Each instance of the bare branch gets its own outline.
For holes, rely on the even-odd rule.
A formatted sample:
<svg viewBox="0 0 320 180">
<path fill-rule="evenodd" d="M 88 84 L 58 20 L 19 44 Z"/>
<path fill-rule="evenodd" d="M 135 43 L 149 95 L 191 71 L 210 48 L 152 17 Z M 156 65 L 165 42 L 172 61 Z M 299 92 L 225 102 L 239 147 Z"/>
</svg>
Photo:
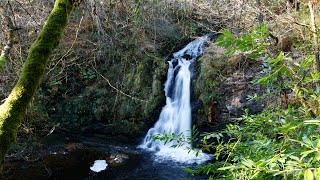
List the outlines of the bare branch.
<svg viewBox="0 0 320 180">
<path fill-rule="evenodd" d="M 8 13 L 4 11 L 4 16 L 6 20 L 8 29 L 7 36 L 7 42 L 1 53 L 0 58 L 0 72 L 1 74 L 5 66 L 5 64 L 7 60 L 11 49 L 13 45 L 14 37 L 13 35 L 15 28 L 13 24 L 12 20 Z"/>
</svg>

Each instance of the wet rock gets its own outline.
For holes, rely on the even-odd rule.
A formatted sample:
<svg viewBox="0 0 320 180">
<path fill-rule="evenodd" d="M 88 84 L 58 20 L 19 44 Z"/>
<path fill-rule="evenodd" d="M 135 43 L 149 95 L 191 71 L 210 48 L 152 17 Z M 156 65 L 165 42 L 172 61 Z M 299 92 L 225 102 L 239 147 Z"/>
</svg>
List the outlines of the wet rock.
<svg viewBox="0 0 320 180">
<path fill-rule="evenodd" d="M 123 163 L 128 159 L 129 159 L 129 156 L 125 154 L 121 153 L 117 152 L 119 153 L 114 153 L 110 155 L 110 158 L 108 162 L 115 167 L 118 166 Z"/>
<path fill-rule="evenodd" d="M 248 64 L 244 64 L 242 68 L 236 69 L 234 73 L 230 74 L 228 78 L 220 84 L 219 89 L 219 94 L 221 94 L 223 103 L 227 109 L 231 119 L 234 118 L 240 117 L 243 113 L 245 109 L 249 109 L 249 114 L 254 114 L 262 111 L 264 107 L 264 102 L 262 99 L 258 100 L 254 100 L 250 97 L 258 97 L 262 95 L 264 91 L 264 88 L 258 84 L 252 82 L 254 76 L 256 78 L 260 77 L 260 73 L 261 69 L 260 62 L 256 61 L 254 63 Z"/>
<path fill-rule="evenodd" d="M 200 109 L 202 105 L 203 107 L 203 103 L 202 100 L 198 100 L 198 101 L 192 103 L 191 106 L 192 111 L 195 111 L 199 109 L 199 107 Z"/>
</svg>

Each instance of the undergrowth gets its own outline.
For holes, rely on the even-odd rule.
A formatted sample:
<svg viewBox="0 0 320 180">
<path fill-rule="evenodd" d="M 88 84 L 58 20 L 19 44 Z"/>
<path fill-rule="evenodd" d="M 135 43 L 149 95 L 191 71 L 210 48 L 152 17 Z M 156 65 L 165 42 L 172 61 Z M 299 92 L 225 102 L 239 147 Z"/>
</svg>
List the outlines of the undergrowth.
<svg viewBox="0 0 320 180">
<path fill-rule="evenodd" d="M 266 97 L 276 94 L 275 102 L 280 101 L 281 105 L 267 108 L 262 113 L 250 116 L 247 109 L 241 118 L 239 118 L 220 132 L 209 133 L 204 135 L 203 144 L 201 150 L 205 150 L 209 152 L 213 152 L 217 161 L 200 166 L 194 170 L 185 169 L 192 173 L 205 173 L 209 175 L 211 179 L 306 179 L 320 179 L 320 146 L 319 127 L 320 123 L 319 112 L 319 87 L 318 85 L 320 73 L 313 70 L 315 58 L 311 55 L 303 57 L 299 59 L 294 59 L 287 53 L 280 52 L 276 55 L 268 50 L 270 45 L 267 38 L 269 34 L 266 26 L 263 24 L 252 30 L 251 33 L 238 37 L 233 36 L 229 31 L 224 31 L 222 36 L 217 41 L 217 45 L 222 46 L 226 49 L 226 53 L 232 54 L 238 51 L 246 53 L 252 58 L 263 57 L 264 65 L 263 77 L 255 81 L 266 86 L 265 98 Z M 225 136 L 229 138 L 222 138 Z"/>
<path fill-rule="evenodd" d="M 320 88 L 319 87 L 320 73 L 314 70 L 315 58 L 310 52 L 308 56 L 302 56 L 298 59 L 293 59 L 289 53 L 285 53 L 280 51 L 272 53 L 269 49 L 270 44 L 268 38 L 269 34 L 266 25 L 262 24 L 257 27 L 252 29 L 250 33 L 237 37 L 226 29 L 217 41 L 217 45 L 225 48 L 227 54 L 233 54 L 236 52 L 241 52 L 253 59 L 260 58 L 263 62 L 262 78 L 253 81 L 267 87 L 264 96 L 255 98 L 268 98 L 274 101 L 273 106 L 267 107 L 263 112 L 253 115 L 249 115 L 249 110 L 245 110 L 243 115 L 227 125 L 225 129 L 215 132 L 204 133 L 202 141 L 198 151 L 212 153 L 215 158 L 215 160 L 203 165 L 199 165 L 196 169 L 185 168 L 185 170 L 193 174 L 198 174 L 203 173 L 208 175 L 209 179 L 257 179 L 261 180 L 274 179 L 304 179 L 309 180 L 320 179 L 320 139 L 319 132 L 320 128 L 319 107 Z M 182 138 L 178 135 L 168 136 L 157 135 L 156 139 L 167 141 L 177 140 L 178 144 L 185 143 L 191 143 Z"/>
<path fill-rule="evenodd" d="M 220 160 L 213 163 L 198 166 L 197 168 L 192 170 L 186 168 L 186 170 L 194 174 L 205 173 L 209 175 L 211 179 L 304 179 L 318 179 L 320 176 L 320 155 L 319 151 L 320 145 L 320 140 L 318 135 L 320 120 L 312 118 L 310 115 L 306 114 L 303 108 L 297 108 L 291 107 L 285 110 L 279 109 L 269 109 L 257 115 L 249 115 L 247 112 L 233 124 L 227 125 L 226 129 L 220 132 L 214 133 L 210 133 L 205 136 L 204 147 L 202 150 L 212 151 L 213 148 L 215 158 Z M 210 139 L 215 139 L 213 144 L 205 143 Z M 228 136 L 229 141 L 222 137 Z"/>
</svg>

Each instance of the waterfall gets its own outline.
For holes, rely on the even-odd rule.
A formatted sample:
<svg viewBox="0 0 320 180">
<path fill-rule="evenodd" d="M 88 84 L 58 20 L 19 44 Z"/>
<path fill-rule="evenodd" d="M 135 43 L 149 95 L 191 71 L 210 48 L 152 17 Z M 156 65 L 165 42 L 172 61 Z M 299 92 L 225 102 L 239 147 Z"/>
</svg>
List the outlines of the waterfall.
<svg viewBox="0 0 320 180">
<path fill-rule="evenodd" d="M 203 51 L 207 46 L 206 42 L 209 40 L 210 36 L 205 36 L 198 38 L 179 51 L 173 54 L 173 58 L 169 61 L 168 60 L 169 66 L 164 90 L 166 98 L 166 103 L 161 112 L 158 120 L 154 126 L 148 132 L 144 139 L 142 144 L 137 147 L 157 152 L 155 152 L 157 159 L 170 159 L 181 162 L 188 163 L 193 163 L 195 162 L 200 163 L 208 159 L 210 155 L 199 153 L 197 158 L 194 151 L 190 151 L 191 145 L 186 143 L 179 147 L 173 148 L 171 146 L 178 143 L 174 141 L 164 144 L 164 142 L 157 140 L 155 142 L 153 136 L 156 135 L 165 133 L 169 135 L 173 133 L 176 134 L 181 134 L 186 138 L 191 137 L 191 127 L 192 121 L 190 97 L 191 79 L 192 74 L 190 70 L 190 67 L 203 52 Z"/>
</svg>

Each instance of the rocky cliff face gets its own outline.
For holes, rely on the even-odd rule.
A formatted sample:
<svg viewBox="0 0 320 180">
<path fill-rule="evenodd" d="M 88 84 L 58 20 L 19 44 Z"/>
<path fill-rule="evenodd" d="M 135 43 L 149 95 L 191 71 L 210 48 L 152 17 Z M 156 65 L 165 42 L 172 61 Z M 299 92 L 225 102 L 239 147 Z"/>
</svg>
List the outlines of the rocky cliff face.
<svg viewBox="0 0 320 180">
<path fill-rule="evenodd" d="M 195 91 L 193 100 L 194 102 L 194 113 L 193 118 L 196 125 L 204 127 L 212 127 L 227 123 L 239 117 L 243 114 L 245 109 L 248 109 L 251 114 L 259 112 L 264 108 L 265 103 L 263 99 L 256 100 L 264 93 L 264 88 L 253 81 L 259 78 L 262 68 L 262 61 L 249 59 L 249 58 L 242 54 L 236 54 L 231 56 L 224 53 L 224 49 L 218 47 L 214 44 L 211 44 L 203 55 L 198 61 L 196 71 L 197 77 L 193 82 Z"/>
</svg>

